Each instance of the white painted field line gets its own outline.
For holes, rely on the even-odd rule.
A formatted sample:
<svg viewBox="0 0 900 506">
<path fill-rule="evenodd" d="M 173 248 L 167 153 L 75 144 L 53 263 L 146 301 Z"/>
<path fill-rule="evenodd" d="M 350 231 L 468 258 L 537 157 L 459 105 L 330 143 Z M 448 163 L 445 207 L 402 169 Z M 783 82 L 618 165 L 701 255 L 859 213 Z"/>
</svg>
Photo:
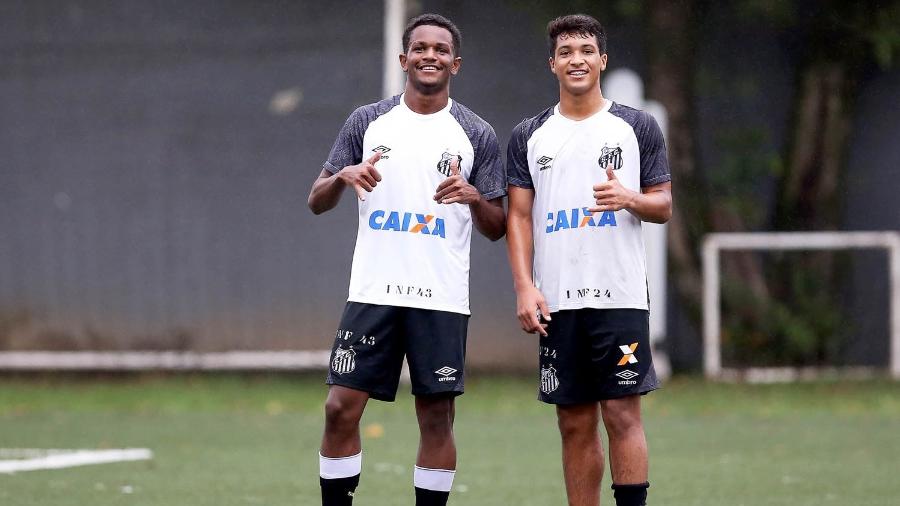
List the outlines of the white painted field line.
<svg viewBox="0 0 900 506">
<path fill-rule="evenodd" d="M 151 450 L 144 448 L 127 448 L 125 449 L 93 450 L 48 450 L 49 454 L 20 460 L 0 460 L 0 473 L 10 473 L 48 469 L 58 469 L 79 466 L 129 461 L 149 460 L 153 458 L 153 454 Z M 28 449 L 18 450 L 14 449 L 0 449 L 0 455 L 34 455 L 42 450 Z"/>
</svg>

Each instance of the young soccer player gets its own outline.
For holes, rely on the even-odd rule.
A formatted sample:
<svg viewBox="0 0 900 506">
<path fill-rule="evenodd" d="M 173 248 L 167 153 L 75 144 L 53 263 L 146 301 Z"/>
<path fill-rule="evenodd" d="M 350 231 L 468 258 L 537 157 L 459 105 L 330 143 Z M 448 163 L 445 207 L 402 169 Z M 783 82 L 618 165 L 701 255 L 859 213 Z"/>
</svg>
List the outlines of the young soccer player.
<svg viewBox="0 0 900 506">
<path fill-rule="evenodd" d="M 356 109 L 346 121 L 309 195 L 309 207 L 317 214 L 335 207 L 345 187 L 353 188 L 358 198 L 359 222 L 347 302 L 333 346 L 325 412 L 325 427 L 320 453 L 320 479 L 323 506 L 349 506 L 360 478 L 361 462 L 360 419 L 369 398 L 393 402 L 397 390 L 403 358 L 407 357 L 420 432 L 420 444 L 413 477 L 417 506 L 446 505 L 456 469 L 456 450 L 453 437 L 454 397 L 463 393 L 465 344 L 469 311 L 468 286 L 472 222 L 483 235 L 495 241 L 505 234 L 505 214 L 501 200 L 506 193 L 505 172 L 499 157 L 499 146 L 492 127 L 468 109 L 449 98 L 449 81 L 460 69 L 460 32 L 452 22 L 440 15 L 428 14 L 413 18 L 404 32 L 400 64 L 407 77 L 404 94 Z"/>
<path fill-rule="evenodd" d="M 671 215 L 671 185 L 663 138 L 655 121 L 648 114 L 607 100 L 602 95 L 599 79 L 607 64 L 605 31 L 598 21 L 587 15 L 568 15 L 549 22 L 550 69 L 559 80 L 559 103 L 520 123 L 513 131 L 508 147 L 507 166 L 509 187 L 508 250 L 517 296 L 517 315 L 524 331 L 539 333 L 540 400 L 556 405 L 563 450 L 563 472 L 570 506 L 599 506 L 603 456 L 598 427 L 601 416 L 607 433 L 614 494 L 618 506 L 644 506 L 649 485 L 646 441 L 641 420 L 640 396 L 658 387 L 648 343 L 648 294 L 641 221 L 665 223 Z"/>
</svg>

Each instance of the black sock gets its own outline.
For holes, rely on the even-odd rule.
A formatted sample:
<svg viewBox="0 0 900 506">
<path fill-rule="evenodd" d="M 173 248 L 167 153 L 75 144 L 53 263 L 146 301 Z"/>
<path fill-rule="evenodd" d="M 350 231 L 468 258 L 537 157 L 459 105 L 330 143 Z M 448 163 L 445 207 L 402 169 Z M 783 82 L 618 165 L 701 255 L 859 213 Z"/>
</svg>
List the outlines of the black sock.
<svg viewBox="0 0 900 506">
<path fill-rule="evenodd" d="M 617 506 L 646 506 L 647 490 L 649 487 L 649 482 L 645 482 L 640 484 L 613 484 L 614 495 Z"/>
<path fill-rule="evenodd" d="M 415 487 L 416 506 L 446 506 L 450 492 L 436 491 Z"/>
<path fill-rule="evenodd" d="M 359 483 L 360 475 L 354 476 L 345 478 L 329 479 L 320 478 L 320 483 L 323 506 L 352 506 L 353 496 Z"/>
</svg>

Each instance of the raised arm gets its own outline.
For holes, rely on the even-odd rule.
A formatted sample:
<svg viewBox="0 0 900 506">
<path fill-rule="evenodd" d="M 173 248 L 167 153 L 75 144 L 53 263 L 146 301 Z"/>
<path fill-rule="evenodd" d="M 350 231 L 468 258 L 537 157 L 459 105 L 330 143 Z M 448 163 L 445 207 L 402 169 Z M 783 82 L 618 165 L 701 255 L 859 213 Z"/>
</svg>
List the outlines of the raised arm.
<svg viewBox="0 0 900 506">
<path fill-rule="evenodd" d="M 590 208 L 591 212 L 616 211 L 625 209 L 642 221 L 657 223 L 665 223 L 670 219 L 672 212 L 671 182 L 666 182 L 642 188 L 640 193 L 624 187 L 619 181 L 611 167 L 606 167 L 608 181 L 594 185 L 595 206 Z"/>
<path fill-rule="evenodd" d="M 454 159 L 450 164 L 451 176 L 446 179 L 437 187 L 434 200 L 442 204 L 460 203 L 469 205 L 472 213 L 474 225 L 479 232 L 492 241 L 502 238 L 506 232 L 506 218 L 503 206 L 503 198 L 499 197 L 488 200 L 471 184 L 460 174 L 458 159 Z"/>
<path fill-rule="evenodd" d="M 345 167 L 341 170 L 333 174 L 323 169 L 318 178 L 314 181 L 308 197 L 308 205 L 314 214 L 320 214 L 335 207 L 339 201 L 345 187 L 353 187 L 359 199 L 364 201 L 366 192 L 371 192 L 382 179 L 374 164 L 380 159 L 381 152 L 376 152 L 373 156 L 359 164 Z"/>
</svg>

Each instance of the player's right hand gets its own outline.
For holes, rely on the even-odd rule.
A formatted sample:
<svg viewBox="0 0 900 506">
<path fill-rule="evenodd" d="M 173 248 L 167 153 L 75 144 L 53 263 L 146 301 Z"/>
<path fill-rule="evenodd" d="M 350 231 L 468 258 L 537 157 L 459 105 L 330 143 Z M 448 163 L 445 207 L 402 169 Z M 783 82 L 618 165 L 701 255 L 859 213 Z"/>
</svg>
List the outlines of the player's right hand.
<svg viewBox="0 0 900 506">
<path fill-rule="evenodd" d="M 517 316 L 524 331 L 532 334 L 536 332 L 543 336 L 547 336 L 547 324 L 551 319 L 550 312 L 543 295 L 536 287 L 532 286 L 517 293 Z"/>
<path fill-rule="evenodd" d="M 338 173 L 345 185 L 353 187 L 360 201 L 365 201 L 365 196 L 366 192 L 371 192 L 377 184 L 382 179 L 379 173 L 375 167 L 375 163 L 381 158 L 381 153 L 379 150 L 368 159 L 359 164 L 346 167 Z"/>
</svg>

